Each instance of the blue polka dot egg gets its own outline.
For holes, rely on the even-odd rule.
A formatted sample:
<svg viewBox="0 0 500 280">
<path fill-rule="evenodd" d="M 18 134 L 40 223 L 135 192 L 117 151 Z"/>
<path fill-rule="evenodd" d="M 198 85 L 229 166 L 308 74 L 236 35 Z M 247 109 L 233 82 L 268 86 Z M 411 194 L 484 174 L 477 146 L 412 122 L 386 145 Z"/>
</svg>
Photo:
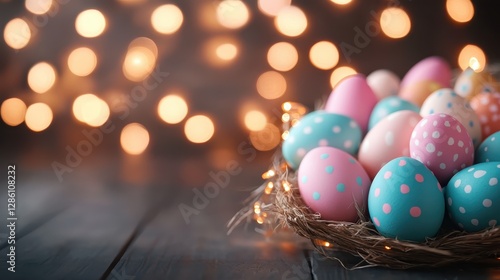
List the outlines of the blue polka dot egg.
<svg viewBox="0 0 500 280">
<path fill-rule="evenodd" d="M 362 133 L 358 124 L 353 120 L 346 116 L 327 112 L 319 110 L 310 113 L 306 115 L 294 126 L 290 129 L 288 137 L 283 143 L 282 148 L 283 157 L 287 162 L 290 167 L 296 170 L 299 166 L 305 154 L 314 148 L 324 146 L 336 147 L 347 152 L 352 155 L 356 155 L 361 141 Z"/>
<path fill-rule="evenodd" d="M 479 163 L 461 171 L 454 175 L 445 188 L 446 206 L 451 219 L 458 227 L 466 231 L 471 232 L 479 231 L 499 224 L 500 220 L 500 162 L 490 162 L 486 163 Z"/>
<path fill-rule="evenodd" d="M 392 160 L 382 167 L 373 180 L 368 197 L 368 208 L 371 219 L 377 230 L 382 236 L 403 240 L 419 242 L 425 241 L 426 237 L 434 237 L 440 229 L 444 216 L 445 204 L 441 187 L 433 173 L 419 161 L 408 157 L 400 157 Z"/>
<path fill-rule="evenodd" d="M 301 196 L 305 204 L 313 211 L 321 214 L 321 219 L 340 221 L 355 222 L 359 219 L 357 209 L 364 211 L 366 207 L 368 192 L 371 183 L 368 175 L 357 160 L 352 156 L 344 151 L 333 147 L 319 147 L 308 152 L 302 161 L 298 170 L 298 185 Z"/>
<path fill-rule="evenodd" d="M 486 138 L 476 150 L 475 157 L 475 163 L 487 162 L 500 161 L 500 131 L 492 134 Z"/>
<path fill-rule="evenodd" d="M 398 96 L 389 96 L 379 101 L 374 108 L 370 116 L 368 128 L 371 130 L 378 122 L 390 114 L 398 111 L 407 110 L 413 111 L 419 113 L 420 109 L 417 105 L 405 100 Z"/>
</svg>

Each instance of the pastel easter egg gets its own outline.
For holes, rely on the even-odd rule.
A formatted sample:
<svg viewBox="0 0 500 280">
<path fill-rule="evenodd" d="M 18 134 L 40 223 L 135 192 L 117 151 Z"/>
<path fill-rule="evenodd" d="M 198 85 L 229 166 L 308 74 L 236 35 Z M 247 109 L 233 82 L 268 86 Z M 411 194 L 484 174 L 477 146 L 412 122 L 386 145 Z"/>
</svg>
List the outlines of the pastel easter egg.
<svg viewBox="0 0 500 280">
<path fill-rule="evenodd" d="M 369 121 L 369 129 L 371 129 L 382 119 L 392 113 L 399 111 L 406 110 L 410 110 L 415 112 L 419 112 L 420 108 L 412 103 L 402 99 L 397 96 L 389 96 L 379 101 L 373 109 Z"/>
<path fill-rule="evenodd" d="M 309 113 L 300 119 L 298 123 L 289 130 L 288 138 L 283 142 L 282 149 L 283 157 L 292 169 L 297 169 L 306 153 L 314 148 L 322 146 L 327 146 L 339 148 L 353 155 L 356 155 L 361 141 L 362 134 L 359 125 L 353 120 L 347 116 L 330 113 L 320 110 Z"/>
<path fill-rule="evenodd" d="M 460 122 L 451 116 L 441 113 L 426 116 L 416 125 L 412 133 L 410 144 L 410 153 L 411 157 L 418 160 L 431 170 L 444 186 L 452 176 L 462 169 L 473 164 L 474 158 L 474 149 L 472 141 L 465 128 Z"/>
<path fill-rule="evenodd" d="M 485 138 L 494 133 L 500 130 L 500 93 L 497 92 L 493 93 L 480 93 L 471 98 L 470 104 L 473 109 L 479 117 L 479 120 L 481 124 L 482 132 L 482 137 Z"/>
<path fill-rule="evenodd" d="M 475 155 L 475 163 L 488 162 L 493 162 L 500 161 L 500 131 L 492 134 L 486 138 L 476 150 Z"/>
<path fill-rule="evenodd" d="M 457 173 L 449 182 L 445 189 L 446 207 L 451 218 L 457 226 L 469 232 L 474 232 L 491 227 L 495 226 L 500 224 L 500 162 L 490 162 L 488 163 L 482 163 L 474 165 Z"/>
<path fill-rule="evenodd" d="M 410 156 L 409 147 L 409 143 L 413 129 L 421 119 L 421 116 L 416 112 L 408 110 L 403 110 L 391 114 L 380 121 L 367 134 L 361 143 L 358 155 L 358 160 L 366 170 L 370 178 L 374 178 L 381 167 L 394 158 L 404 156 Z"/>
<path fill-rule="evenodd" d="M 439 57 L 429 57 L 422 60 L 411 68 L 406 74 L 402 80 L 400 86 L 399 96 L 404 99 L 410 101 L 420 107 L 424 101 L 431 93 L 440 88 L 446 87 L 450 87 L 451 75 L 451 70 L 448 63 L 443 59 Z"/>
<path fill-rule="evenodd" d="M 377 174 L 373 181 L 369 192 L 368 203 L 369 215 L 378 232 L 383 236 L 403 240 L 419 242 L 423 241 L 427 238 L 435 236 L 441 226 L 444 217 L 445 205 L 441 187 L 438 181 L 431 171 L 420 162 L 408 157 L 399 157 L 388 162 Z"/>
<path fill-rule="evenodd" d="M 475 111 L 472 108 L 467 100 L 455 93 L 452 89 L 447 88 L 443 88 L 434 92 L 426 99 L 421 108 L 420 113 L 423 118 L 431 114 L 444 113 L 450 115 L 459 121 L 466 128 L 469 135 L 472 139 L 474 146 L 476 147 L 481 143 L 482 137 L 481 127 L 479 118 Z"/>
<path fill-rule="evenodd" d="M 329 147 L 319 147 L 308 152 L 302 161 L 298 170 L 298 184 L 301 196 L 305 204 L 313 211 L 321 214 L 321 219 L 339 221 L 356 222 L 358 218 L 357 206 L 362 212 L 366 207 L 368 192 L 371 182 L 363 168 L 354 157 L 340 149 Z"/>
<path fill-rule="evenodd" d="M 368 84 L 378 99 L 381 100 L 389 96 L 393 96 L 398 94 L 400 81 L 399 77 L 394 73 L 388 70 L 384 69 L 379 69 L 369 74 L 366 78 Z"/>
<path fill-rule="evenodd" d="M 478 94 L 483 93 L 490 93 L 495 92 L 500 90 L 498 84 L 494 78 L 491 74 L 485 71 L 477 72 L 470 68 L 466 68 L 459 76 L 456 81 L 454 87 L 455 92 L 461 96 L 469 100 Z"/>
<path fill-rule="evenodd" d="M 356 121 L 361 128 L 363 132 L 367 131 L 370 115 L 373 108 L 376 104 L 378 100 L 372 90 L 367 83 L 366 79 L 362 74 L 357 74 L 345 78 L 339 82 L 337 86 L 333 90 L 328 99 L 324 109 L 328 112 L 347 116 Z"/>
</svg>

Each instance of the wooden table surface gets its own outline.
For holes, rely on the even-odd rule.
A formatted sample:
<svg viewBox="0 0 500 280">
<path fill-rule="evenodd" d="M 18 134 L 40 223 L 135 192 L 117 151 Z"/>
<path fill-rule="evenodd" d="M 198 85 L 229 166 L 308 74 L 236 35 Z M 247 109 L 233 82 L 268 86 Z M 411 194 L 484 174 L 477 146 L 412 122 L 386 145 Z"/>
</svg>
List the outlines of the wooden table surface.
<svg viewBox="0 0 500 280">
<path fill-rule="evenodd" d="M 145 166 L 151 171 L 133 178 L 124 173 L 122 158 L 82 167 L 66 177 L 62 183 L 58 181 L 50 168 L 41 168 L 19 162 L 17 176 L 16 273 L 7 271 L 6 258 L 8 251 L 5 226 L 1 226 L 0 255 L 1 264 L 0 279 L 112 279 L 116 280 L 149 279 L 399 279 L 500 279 L 500 269 L 469 266 L 414 270 L 394 270 L 383 268 L 370 268 L 354 270 L 346 270 L 338 262 L 325 259 L 312 249 L 308 241 L 289 233 L 279 233 L 269 238 L 255 231 L 256 223 L 239 226 L 231 235 L 227 235 L 227 222 L 241 206 L 241 202 L 249 193 L 245 190 L 261 181 L 257 176 L 267 167 L 260 163 L 244 166 L 241 174 L 231 177 L 230 184 L 219 192 L 198 215 L 192 215 L 188 224 L 179 211 L 179 204 L 192 204 L 196 182 L 181 172 L 182 160 L 170 162 L 154 161 Z M 6 221 L 7 212 L 6 208 L 7 192 L 3 187 L 0 196 L 0 221 Z M 207 174 L 215 169 L 207 164 L 193 162 L 200 174 Z M 356 263 L 357 259 L 341 253 L 334 253 L 348 263 Z M 144 166 L 144 161 L 130 166 Z M 6 178 L 2 178 L 1 185 L 6 186 Z M 198 190 L 204 186 L 200 179 Z"/>
</svg>

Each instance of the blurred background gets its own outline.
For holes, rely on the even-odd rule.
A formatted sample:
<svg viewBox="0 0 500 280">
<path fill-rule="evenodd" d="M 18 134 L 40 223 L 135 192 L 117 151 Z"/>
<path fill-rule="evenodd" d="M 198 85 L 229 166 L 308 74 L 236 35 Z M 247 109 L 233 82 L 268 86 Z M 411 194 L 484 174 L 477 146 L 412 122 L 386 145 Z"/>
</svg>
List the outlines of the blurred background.
<svg viewBox="0 0 500 280">
<path fill-rule="evenodd" d="M 433 55 L 444 57 L 458 73 L 473 61 L 477 71 L 499 60 L 496 14 L 489 2 L 462 0 L 435 1 L 277 0 L 226 0 L 166 1 L 126 0 L 101 1 L 52 0 L 1 1 L 0 6 L 0 27 L 3 32 L 0 47 L 1 154 L 3 162 L 22 162 L 25 167 L 51 172 L 60 181 L 79 173 L 80 166 L 99 166 L 120 163 L 115 174 L 140 185 L 169 173 L 187 186 L 198 186 L 207 180 L 207 172 L 197 175 L 197 162 L 205 162 L 212 170 L 223 169 L 232 158 L 249 169 L 259 163 L 263 171 L 281 140 L 281 105 L 288 101 L 298 102 L 311 109 L 328 95 L 341 77 L 357 72 L 367 75 L 377 69 L 389 69 L 402 78 L 409 68 L 423 58 Z M 155 160 L 175 162 L 169 166 L 155 164 Z"/>
</svg>

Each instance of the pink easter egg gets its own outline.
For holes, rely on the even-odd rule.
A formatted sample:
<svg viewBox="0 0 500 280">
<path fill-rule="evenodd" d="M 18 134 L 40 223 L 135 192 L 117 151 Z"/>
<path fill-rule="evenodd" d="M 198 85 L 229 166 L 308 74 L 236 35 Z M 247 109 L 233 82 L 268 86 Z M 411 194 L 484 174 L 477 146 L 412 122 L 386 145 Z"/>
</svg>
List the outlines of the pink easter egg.
<svg viewBox="0 0 500 280">
<path fill-rule="evenodd" d="M 442 185 L 446 185 L 451 177 L 459 171 L 473 164 L 474 158 L 474 147 L 471 138 L 467 132 L 466 128 L 456 119 L 449 115 L 441 113 L 426 116 L 417 124 L 412 133 L 410 141 L 410 156 L 420 161 L 433 172 Z"/>
<path fill-rule="evenodd" d="M 380 169 L 387 163 L 393 159 L 398 157 L 410 155 L 409 148 L 409 143 L 412 132 L 414 128 L 421 119 L 421 116 L 416 112 L 408 110 L 402 110 L 391 114 L 385 117 L 368 132 L 361 144 L 358 155 L 358 160 L 365 169 L 372 180 Z"/>
<path fill-rule="evenodd" d="M 331 147 L 318 147 L 308 152 L 303 159 L 298 170 L 298 184 L 301 196 L 306 205 L 313 211 L 321 214 L 321 219 L 340 221 L 355 222 L 358 220 L 357 206 L 362 212 L 366 208 L 368 193 L 371 182 L 366 172 L 357 160 L 349 154 L 339 149 Z"/>
<path fill-rule="evenodd" d="M 347 116 L 356 121 L 361 128 L 363 132 L 367 131 L 369 119 L 372 111 L 378 100 L 374 93 L 367 83 L 365 76 L 357 74 L 345 78 L 339 82 L 337 86 L 333 90 L 328 99 L 324 109 L 328 112 Z"/>
</svg>

